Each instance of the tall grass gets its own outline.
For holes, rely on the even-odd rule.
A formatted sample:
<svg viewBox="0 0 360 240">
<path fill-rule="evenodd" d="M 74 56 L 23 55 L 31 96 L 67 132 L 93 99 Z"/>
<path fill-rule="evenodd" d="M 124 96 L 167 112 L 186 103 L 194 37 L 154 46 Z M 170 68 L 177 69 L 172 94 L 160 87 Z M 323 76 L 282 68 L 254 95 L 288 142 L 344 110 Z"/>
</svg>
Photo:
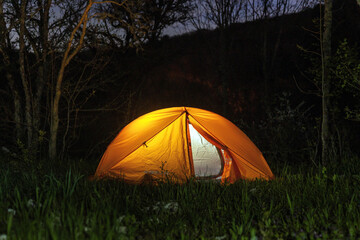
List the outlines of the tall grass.
<svg viewBox="0 0 360 240">
<path fill-rule="evenodd" d="M 2 168 L 0 172 L 0 239 L 281 239 L 358 239 L 360 235 L 360 176 L 351 174 L 336 175 L 327 173 L 325 170 L 311 173 L 303 169 L 300 174 L 291 174 L 287 167 L 277 173 L 278 178 L 272 181 L 240 181 L 231 185 L 223 185 L 213 182 L 191 182 L 187 184 L 131 185 L 116 181 L 90 181 L 78 170 L 69 170 L 63 174 L 51 172 L 44 174 L 29 171 L 21 173 L 10 168 Z"/>
</svg>

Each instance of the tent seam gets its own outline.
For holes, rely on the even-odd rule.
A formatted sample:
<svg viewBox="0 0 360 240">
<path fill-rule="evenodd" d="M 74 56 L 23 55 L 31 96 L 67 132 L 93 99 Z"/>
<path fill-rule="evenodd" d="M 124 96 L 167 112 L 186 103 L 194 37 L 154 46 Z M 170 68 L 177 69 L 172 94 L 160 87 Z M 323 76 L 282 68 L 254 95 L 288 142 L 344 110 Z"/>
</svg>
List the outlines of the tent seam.
<svg viewBox="0 0 360 240">
<path fill-rule="evenodd" d="M 194 164 L 192 154 L 192 149 L 190 136 L 189 127 L 189 120 L 188 116 L 189 114 L 186 109 L 184 106 L 186 115 L 185 122 L 186 138 L 186 142 L 188 153 L 189 162 L 191 175 L 194 176 L 195 176 Z"/>
</svg>

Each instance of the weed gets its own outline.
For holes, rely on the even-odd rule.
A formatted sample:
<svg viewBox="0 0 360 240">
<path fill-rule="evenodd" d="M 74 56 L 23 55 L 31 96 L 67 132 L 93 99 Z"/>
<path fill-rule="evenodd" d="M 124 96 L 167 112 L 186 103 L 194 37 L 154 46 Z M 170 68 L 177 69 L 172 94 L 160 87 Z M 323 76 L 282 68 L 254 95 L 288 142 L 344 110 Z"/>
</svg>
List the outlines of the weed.
<svg viewBox="0 0 360 240">
<path fill-rule="evenodd" d="M 165 183 L 138 185 L 130 185 L 115 180 L 89 181 L 80 172 L 71 169 L 64 173 L 50 172 L 41 176 L 30 170 L 22 176 L 8 168 L 0 169 L 0 239 L 140 239 L 299 239 L 315 239 L 319 238 L 336 239 L 356 239 L 360 237 L 359 224 L 360 215 L 359 206 L 360 192 L 359 177 L 355 175 L 334 174 L 325 168 L 307 174 L 293 174 L 294 170 L 289 167 L 282 172 L 280 177 L 272 181 L 239 181 L 233 184 L 222 185 L 216 182 L 191 181 L 186 184 Z M 297 170 L 304 173 L 307 169 Z"/>
</svg>

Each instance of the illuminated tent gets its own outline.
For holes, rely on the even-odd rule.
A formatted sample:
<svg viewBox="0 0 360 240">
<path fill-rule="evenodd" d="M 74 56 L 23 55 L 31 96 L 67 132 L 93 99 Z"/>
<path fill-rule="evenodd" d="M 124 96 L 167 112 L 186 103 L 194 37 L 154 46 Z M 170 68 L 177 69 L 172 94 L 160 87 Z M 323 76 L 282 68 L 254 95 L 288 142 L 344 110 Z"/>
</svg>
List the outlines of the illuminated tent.
<svg viewBox="0 0 360 240">
<path fill-rule="evenodd" d="M 139 183 L 153 181 L 171 180 L 178 182 L 183 182 L 191 178 L 202 179 L 218 179 L 224 182 L 233 182 L 239 179 L 253 179 L 257 178 L 272 179 L 274 176 L 262 154 L 247 136 L 230 121 L 219 115 L 209 111 L 188 107 L 174 107 L 154 111 L 137 118 L 121 130 L 114 140 L 110 144 L 102 157 L 95 174 L 95 178 L 110 177 L 119 178 L 132 183 Z"/>
</svg>

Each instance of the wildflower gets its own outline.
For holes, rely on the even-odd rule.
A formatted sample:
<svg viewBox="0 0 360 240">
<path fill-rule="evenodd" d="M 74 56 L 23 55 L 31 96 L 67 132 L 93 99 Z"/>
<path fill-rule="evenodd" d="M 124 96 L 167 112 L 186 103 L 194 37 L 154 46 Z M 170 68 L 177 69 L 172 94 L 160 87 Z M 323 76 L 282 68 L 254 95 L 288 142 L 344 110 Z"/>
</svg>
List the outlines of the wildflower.
<svg viewBox="0 0 360 240">
<path fill-rule="evenodd" d="M 118 232 L 120 234 L 126 234 L 127 230 L 126 226 L 123 226 L 123 223 L 122 223 L 126 217 L 127 216 L 123 215 L 119 217 L 116 220 L 116 224 L 115 228 L 116 232 Z"/>
<path fill-rule="evenodd" d="M 126 234 L 127 230 L 127 227 L 125 226 L 116 226 L 115 230 L 119 233 L 122 234 Z"/>
<path fill-rule="evenodd" d="M 171 202 L 158 202 L 154 205 L 151 207 L 146 207 L 145 210 L 151 210 L 157 212 L 161 210 L 166 210 L 173 213 L 178 211 L 179 207 L 179 205 L 178 203 L 174 201 L 169 201 Z"/>
<path fill-rule="evenodd" d="M 9 208 L 8 211 L 9 214 L 14 216 L 16 214 L 16 210 Z"/>
<path fill-rule="evenodd" d="M 159 218 L 155 216 L 155 217 L 149 219 L 150 222 L 155 224 L 159 224 L 160 222 Z"/>
<path fill-rule="evenodd" d="M 163 205 L 164 209 L 169 210 L 171 212 L 177 212 L 179 207 L 179 204 L 177 202 L 171 201 L 173 202 L 169 202 L 165 204 L 164 203 L 164 207 Z"/>
<path fill-rule="evenodd" d="M 29 199 L 27 202 L 27 207 L 30 208 L 35 208 L 35 201 L 33 199 Z"/>
<path fill-rule="evenodd" d="M 118 217 L 116 221 L 116 224 L 121 224 L 124 219 L 124 218 L 127 216 L 123 215 L 119 217 Z"/>
</svg>

